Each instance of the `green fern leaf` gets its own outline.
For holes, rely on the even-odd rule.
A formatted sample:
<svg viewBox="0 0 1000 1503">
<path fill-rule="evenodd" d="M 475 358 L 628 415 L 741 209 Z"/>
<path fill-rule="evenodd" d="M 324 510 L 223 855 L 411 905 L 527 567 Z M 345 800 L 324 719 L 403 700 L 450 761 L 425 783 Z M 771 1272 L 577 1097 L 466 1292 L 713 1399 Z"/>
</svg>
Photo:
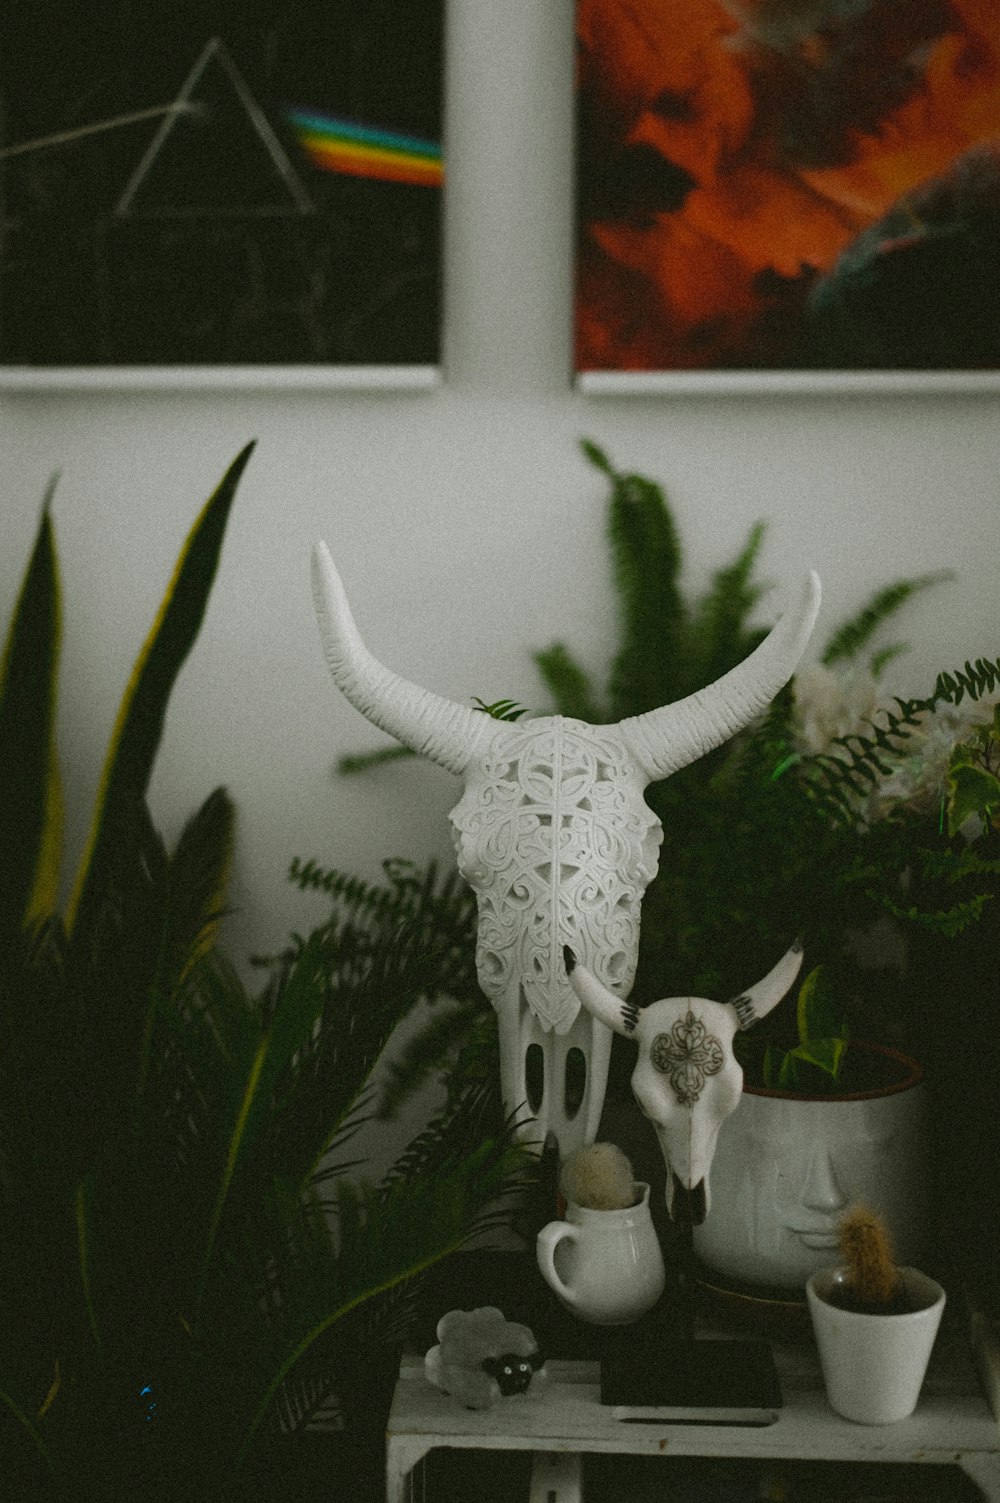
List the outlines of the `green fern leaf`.
<svg viewBox="0 0 1000 1503">
<path fill-rule="evenodd" d="M 584 440 L 583 452 L 611 481 L 608 527 L 614 581 L 621 612 L 621 643 L 610 672 L 611 719 L 645 711 L 678 697 L 675 684 L 682 680 L 688 666 L 683 660 L 683 633 L 688 614 L 679 587 L 681 552 L 677 531 L 660 486 L 642 476 L 616 471 L 598 447 Z"/>
<path fill-rule="evenodd" d="M 597 702 L 589 676 L 577 662 L 563 643 L 555 642 L 549 648 L 533 653 L 533 659 L 552 698 L 557 713 L 592 724 L 600 724 L 607 718 Z"/>
<path fill-rule="evenodd" d="M 691 627 L 692 645 L 692 688 L 712 682 L 745 658 L 763 639 L 766 631 L 750 628 L 748 619 L 768 587 L 755 581 L 754 573 L 766 530 L 762 521 L 752 527 L 746 543 L 734 562 L 713 574 L 711 587 L 699 605 Z"/>
<path fill-rule="evenodd" d="M 977 894 L 968 900 L 954 905 L 950 908 L 931 912 L 923 910 L 914 905 L 903 907 L 884 895 L 875 895 L 889 913 L 896 917 L 948 938 L 954 938 L 981 920 L 985 907 L 996 895 L 991 892 Z"/>
<path fill-rule="evenodd" d="M 478 696 L 473 696 L 474 706 L 477 710 L 497 720 L 514 722 L 528 713 L 527 709 L 511 699 L 502 699 L 488 704 Z"/>
<path fill-rule="evenodd" d="M 408 747 L 401 745 L 390 745 L 363 752 L 343 754 L 336 762 L 336 770 L 338 774 L 348 776 L 368 771 L 386 764 L 406 759 L 416 758 L 416 754 Z"/>
<path fill-rule="evenodd" d="M 955 577 L 950 571 L 938 571 L 924 575 L 901 579 L 879 589 L 855 615 L 840 625 L 828 641 L 820 659 L 826 666 L 838 662 L 853 661 L 869 643 L 880 626 L 899 611 L 914 595 Z"/>
</svg>

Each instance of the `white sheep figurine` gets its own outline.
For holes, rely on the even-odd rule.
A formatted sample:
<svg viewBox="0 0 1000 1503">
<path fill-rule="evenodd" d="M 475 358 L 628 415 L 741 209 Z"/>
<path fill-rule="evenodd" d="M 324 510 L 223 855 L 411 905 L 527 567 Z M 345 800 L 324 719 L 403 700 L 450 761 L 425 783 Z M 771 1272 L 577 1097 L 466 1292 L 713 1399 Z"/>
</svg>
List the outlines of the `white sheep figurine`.
<svg viewBox="0 0 1000 1503">
<path fill-rule="evenodd" d="M 488 1409 L 502 1397 L 526 1393 L 535 1376 L 544 1374 L 544 1359 L 533 1334 L 527 1326 L 508 1321 L 498 1307 L 484 1306 L 471 1311 L 453 1310 L 443 1316 L 437 1326 L 438 1345 L 430 1348 L 425 1357 L 425 1374 L 432 1384 L 455 1397 L 469 1409 Z"/>
</svg>

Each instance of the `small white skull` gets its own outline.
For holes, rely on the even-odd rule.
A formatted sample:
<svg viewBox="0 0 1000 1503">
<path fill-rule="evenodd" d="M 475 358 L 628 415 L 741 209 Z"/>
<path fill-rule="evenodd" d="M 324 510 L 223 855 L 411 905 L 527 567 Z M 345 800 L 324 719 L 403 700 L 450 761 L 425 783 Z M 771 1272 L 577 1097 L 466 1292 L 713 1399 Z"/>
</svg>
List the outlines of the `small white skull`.
<svg viewBox="0 0 1000 1503">
<path fill-rule="evenodd" d="M 660 999 L 643 1009 L 614 995 L 565 948 L 565 960 L 571 986 L 588 1012 L 615 1031 L 635 1040 L 639 1053 L 630 1083 L 638 1104 L 654 1126 L 667 1167 L 666 1194 L 668 1210 L 672 1213 L 677 1185 L 689 1192 L 692 1220 L 703 1221 L 710 1208 L 709 1174 L 721 1125 L 735 1109 L 742 1095 L 743 1073 L 733 1051 L 734 1035 L 771 1011 L 787 992 L 801 967 L 802 948 L 796 943 L 760 983 L 727 1004 L 695 997 Z"/>
</svg>

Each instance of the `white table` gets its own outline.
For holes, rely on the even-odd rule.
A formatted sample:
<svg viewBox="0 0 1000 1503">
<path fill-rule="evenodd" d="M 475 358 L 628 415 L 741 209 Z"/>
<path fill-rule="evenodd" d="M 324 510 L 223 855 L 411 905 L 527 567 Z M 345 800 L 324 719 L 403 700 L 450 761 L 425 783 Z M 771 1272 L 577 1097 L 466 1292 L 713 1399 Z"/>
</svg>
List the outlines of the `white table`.
<svg viewBox="0 0 1000 1503">
<path fill-rule="evenodd" d="M 734 1457 L 761 1460 L 896 1462 L 960 1465 L 991 1503 L 1000 1503 L 1000 1429 L 990 1404 L 1000 1403 L 1000 1346 L 984 1324 L 973 1327 L 973 1345 L 983 1381 L 978 1378 L 972 1351 L 958 1322 L 942 1330 L 916 1413 L 896 1425 L 867 1427 L 840 1419 L 827 1404 L 814 1347 L 809 1339 L 772 1345 L 783 1392 L 783 1407 L 746 1414 L 743 1424 L 705 1422 L 705 1412 L 647 1410 L 641 1423 L 626 1423 L 626 1413 L 599 1404 L 599 1370 L 594 1362 L 549 1361 L 545 1379 L 525 1395 L 502 1399 L 489 1411 L 470 1411 L 426 1381 L 421 1357 L 404 1357 L 387 1427 L 387 1503 L 407 1503 L 423 1494 L 413 1486 L 424 1457 L 438 1447 L 492 1451 L 530 1451 L 535 1457 L 529 1503 L 580 1503 L 582 1455 L 590 1452 L 641 1456 Z"/>
</svg>

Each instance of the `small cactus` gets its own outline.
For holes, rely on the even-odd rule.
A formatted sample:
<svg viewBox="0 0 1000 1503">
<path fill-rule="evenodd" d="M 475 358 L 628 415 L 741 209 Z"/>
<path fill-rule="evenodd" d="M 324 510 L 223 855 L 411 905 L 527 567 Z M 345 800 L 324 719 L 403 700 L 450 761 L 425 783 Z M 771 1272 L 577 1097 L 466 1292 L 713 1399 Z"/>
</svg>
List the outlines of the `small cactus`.
<svg viewBox="0 0 1000 1503">
<path fill-rule="evenodd" d="M 881 1217 L 866 1206 L 856 1205 L 846 1212 L 840 1223 L 839 1232 L 841 1252 L 846 1267 L 844 1290 L 859 1307 L 868 1310 L 896 1310 L 901 1296 L 901 1280 L 894 1258 L 889 1232 Z"/>
<path fill-rule="evenodd" d="M 625 1209 L 635 1204 L 636 1196 L 633 1170 L 629 1159 L 617 1145 L 609 1142 L 596 1142 L 578 1149 L 567 1158 L 562 1167 L 560 1188 L 567 1199 L 584 1208 L 603 1210 Z"/>
</svg>

